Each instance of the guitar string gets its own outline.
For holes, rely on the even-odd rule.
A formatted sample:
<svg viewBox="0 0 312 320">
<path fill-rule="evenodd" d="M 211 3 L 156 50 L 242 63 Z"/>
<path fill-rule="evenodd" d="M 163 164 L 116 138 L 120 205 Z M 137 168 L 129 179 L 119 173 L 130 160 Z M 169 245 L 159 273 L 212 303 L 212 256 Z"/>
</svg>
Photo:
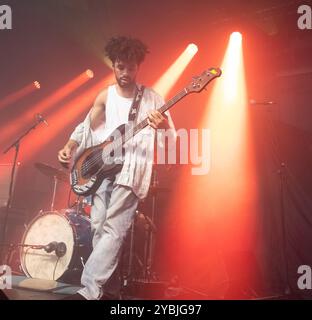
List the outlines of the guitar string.
<svg viewBox="0 0 312 320">
<path fill-rule="evenodd" d="M 191 93 L 186 89 L 188 88 L 185 88 L 181 91 L 160 108 L 157 110 L 162 113 L 169 109 L 171 107 L 189 93 Z M 95 165 L 100 161 L 104 162 L 103 161 L 102 152 L 101 150 L 101 155 L 97 155 L 93 158 L 84 162 L 82 166 L 82 170 L 86 173 L 88 173 L 89 169 Z M 134 128 L 134 132 L 133 137 L 137 134 L 139 130 L 143 129 L 144 127 L 148 125 L 147 118 L 146 118 Z M 117 141 L 121 140 L 121 144 L 123 142 L 122 138 L 120 138 L 111 143 L 111 145 L 113 145 L 113 149 L 108 153 L 110 153 L 116 148 L 114 148 L 117 144 Z M 125 140 L 125 144 L 131 137 L 126 136 Z M 103 162 L 103 164 L 97 172 L 98 172 L 103 168 L 104 164 Z M 142 128 L 139 127 L 142 126 Z"/>
<path fill-rule="evenodd" d="M 140 123 L 134 127 L 133 131 L 133 135 L 129 137 L 129 132 L 126 132 L 125 135 L 124 143 L 126 143 L 129 139 L 133 137 L 142 129 L 148 125 L 147 118 L 146 118 Z M 160 108 L 157 110 L 162 113 L 169 109 L 170 107 L 183 97 L 183 96 L 180 97 L 181 93 L 185 94 L 185 91 L 183 91 L 178 94 L 164 105 Z M 98 155 L 100 156 L 96 156 L 90 160 L 85 162 L 82 166 L 88 171 L 92 166 L 97 164 L 98 162 L 102 160 L 102 155 Z M 118 138 L 118 139 L 111 143 L 112 147 L 112 149 L 108 154 L 115 150 L 118 144 L 123 142 L 123 138 Z M 103 166 L 99 169 L 100 170 L 101 170 Z"/>
<path fill-rule="evenodd" d="M 82 166 L 82 168 L 83 174 L 95 165 L 99 164 L 103 157 L 102 156 L 102 149 L 100 152 L 101 155 L 97 155 L 92 158 L 93 159 L 87 160 L 86 160 Z M 131 135 L 130 138 L 128 132 L 126 132 L 125 139 L 119 138 L 114 141 L 108 146 L 109 148 L 107 152 L 107 154 L 109 154 L 113 151 L 115 150 L 123 144 L 123 139 L 126 143 L 131 137 L 132 139 Z M 133 137 L 134 137 L 137 132 L 143 128 L 148 124 L 146 120 L 145 118 L 145 120 L 135 127 L 133 131 L 134 132 Z"/>
<path fill-rule="evenodd" d="M 188 92 L 184 89 L 180 92 L 177 95 L 171 99 L 165 104 L 162 107 L 157 110 L 162 113 L 163 113 L 185 96 Z M 86 160 L 82 166 L 82 171 L 84 171 L 83 173 L 88 173 L 85 171 L 90 171 L 88 170 L 95 165 L 100 161 L 102 160 L 102 155 L 96 155 L 95 157 L 89 160 Z M 134 132 L 133 136 L 146 126 L 148 125 L 147 118 L 145 118 L 142 122 L 135 126 L 133 132 Z M 111 153 L 120 142 L 122 143 L 122 138 L 119 138 L 110 144 L 112 145 L 113 149 L 107 154 Z M 126 143 L 131 137 L 126 136 L 125 141 Z M 99 169 L 100 170 L 101 170 L 103 166 Z M 127 135 L 128 131 L 126 134 Z"/>
<path fill-rule="evenodd" d="M 181 91 L 160 108 L 157 110 L 162 113 L 169 109 L 171 107 L 189 93 L 185 87 L 182 91 Z M 100 156 L 95 156 L 95 157 L 88 161 L 88 159 L 82 166 L 82 173 L 88 173 L 89 169 L 95 165 L 100 161 L 102 161 L 103 163 L 102 156 L 103 155 L 98 155 Z M 145 118 L 142 122 L 137 125 L 134 129 L 135 134 L 133 134 L 133 136 L 140 130 L 146 126 L 148 125 L 147 118 Z M 97 171 L 97 174 L 104 166 L 104 162 L 103 164 Z M 129 137 L 125 139 L 126 143 L 129 139 Z M 114 149 L 110 151 L 110 154 Z M 113 144 L 115 141 L 111 143 Z M 116 146 L 117 142 L 116 144 L 113 146 Z"/>
</svg>

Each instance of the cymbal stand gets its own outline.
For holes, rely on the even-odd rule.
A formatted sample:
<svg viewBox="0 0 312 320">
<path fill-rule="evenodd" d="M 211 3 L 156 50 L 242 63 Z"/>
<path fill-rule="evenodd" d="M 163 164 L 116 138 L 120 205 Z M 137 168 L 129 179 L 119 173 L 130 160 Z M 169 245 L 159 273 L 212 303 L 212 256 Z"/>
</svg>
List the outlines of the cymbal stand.
<svg viewBox="0 0 312 320">
<path fill-rule="evenodd" d="M 151 186 L 152 192 L 151 199 L 152 197 L 152 206 L 150 222 L 150 227 L 146 229 L 147 237 L 147 241 L 145 251 L 145 264 L 144 262 L 145 267 L 143 271 L 143 278 L 148 281 L 151 280 L 156 280 L 151 278 L 155 277 L 154 276 L 152 270 L 154 259 L 155 236 L 155 234 L 154 236 L 155 231 L 153 227 L 151 227 L 155 225 L 156 211 L 156 202 L 157 198 L 156 187 L 157 189 L 159 183 L 157 175 L 157 171 L 155 167 L 154 168 L 152 178 Z"/>
<path fill-rule="evenodd" d="M 56 195 L 57 185 L 58 181 L 56 176 L 53 176 L 54 181 L 53 182 L 53 192 L 51 204 L 51 210 L 53 213 L 54 209 Z"/>
<path fill-rule="evenodd" d="M 133 221 L 130 232 L 130 242 L 129 255 L 128 260 L 127 271 L 126 273 L 122 272 L 123 276 L 123 287 L 127 287 L 129 283 L 129 282 L 133 280 L 133 258 L 135 253 L 134 252 L 134 236 L 135 222 Z M 125 269 L 124 268 L 124 264 L 122 260 L 121 270 Z M 124 251 L 123 254 L 125 253 Z"/>
</svg>

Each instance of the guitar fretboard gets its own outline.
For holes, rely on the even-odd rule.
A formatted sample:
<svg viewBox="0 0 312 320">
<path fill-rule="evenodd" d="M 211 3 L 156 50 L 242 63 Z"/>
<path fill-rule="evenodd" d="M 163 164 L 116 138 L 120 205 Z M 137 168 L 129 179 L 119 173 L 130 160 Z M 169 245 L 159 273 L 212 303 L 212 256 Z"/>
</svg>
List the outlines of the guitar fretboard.
<svg viewBox="0 0 312 320">
<path fill-rule="evenodd" d="M 158 109 L 159 113 L 163 113 L 168 110 L 175 104 L 185 96 L 189 93 L 188 92 L 187 89 L 184 89 L 181 91 L 172 98 L 166 102 L 163 106 Z M 145 119 L 135 126 L 131 132 L 125 132 L 124 138 L 123 141 L 125 142 L 132 138 L 134 136 L 140 131 L 148 125 L 148 118 L 145 118 Z"/>
</svg>

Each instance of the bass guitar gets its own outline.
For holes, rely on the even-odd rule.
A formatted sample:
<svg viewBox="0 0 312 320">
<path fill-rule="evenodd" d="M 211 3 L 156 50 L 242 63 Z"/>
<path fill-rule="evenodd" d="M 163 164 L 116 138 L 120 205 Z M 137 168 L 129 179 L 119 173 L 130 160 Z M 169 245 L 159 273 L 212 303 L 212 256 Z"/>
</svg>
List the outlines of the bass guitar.
<svg viewBox="0 0 312 320">
<path fill-rule="evenodd" d="M 103 181 L 103 179 L 120 171 L 122 164 L 111 160 L 114 159 L 114 153 L 119 155 L 123 152 L 116 152 L 116 150 L 122 150 L 125 143 L 149 124 L 146 118 L 132 128 L 127 127 L 127 125 L 123 125 L 116 128 L 112 134 L 113 137 L 119 137 L 115 139 L 109 139 L 98 145 L 88 148 L 82 152 L 73 164 L 70 175 L 70 181 L 72 189 L 78 196 L 87 196 L 94 193 Z M 163 113 L 169 109 L 188 94 L 196 92 L 200 92 L 214 79 L 221 76 L 221 70 L 218 68 L 210 68 L 192 79 L 191 83 L 187 86 L 161 107 L 157 110 L 161 113 Z"/>
</svg>

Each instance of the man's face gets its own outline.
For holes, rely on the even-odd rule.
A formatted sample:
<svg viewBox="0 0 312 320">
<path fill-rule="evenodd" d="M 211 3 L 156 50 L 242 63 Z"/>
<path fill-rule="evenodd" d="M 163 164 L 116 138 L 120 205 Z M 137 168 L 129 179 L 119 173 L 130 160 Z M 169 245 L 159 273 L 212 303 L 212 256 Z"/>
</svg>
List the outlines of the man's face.
<svg viewBox="0 0 312 320">
<path fill-rule="evenodd" d="M 125 88 L 132 87 L 135 82 L 137 73 L 138 71 L 138 64 L 135 62 L 125 62 L 117 59 L 113 65 L 113 69 L 115 74 L 116 80 L 121 88 Z"/>
</svg>

